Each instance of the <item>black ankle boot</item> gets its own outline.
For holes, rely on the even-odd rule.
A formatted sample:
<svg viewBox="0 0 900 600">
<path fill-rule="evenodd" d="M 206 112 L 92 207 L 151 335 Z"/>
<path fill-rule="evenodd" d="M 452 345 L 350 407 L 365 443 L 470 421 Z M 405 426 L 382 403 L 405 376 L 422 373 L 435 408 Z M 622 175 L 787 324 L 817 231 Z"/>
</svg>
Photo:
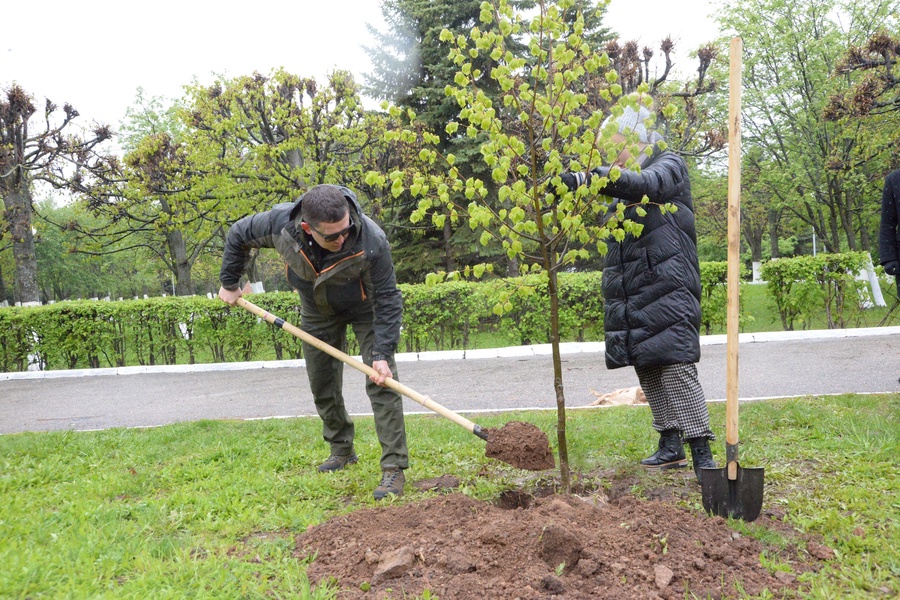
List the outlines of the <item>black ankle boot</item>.
<svg viewBox="0 0 900 600">
<path fill-rule="evenodd" d="M 714 460 L 706 437 L 700 437 L 688 440 L 691 451 L 693 468 L 698 482 L 702 484 L 701 471 L 702 468 L 718 468 Z"/>
<path fill-rule="evenodd" d="M 641 465 L 653 469 L 658 469 L 663 470 L 673 468 L 682 468 L 687 466 L 686 455 L 684 449 L 680 431 L 673 429 L 661 432 L 658 449 L 653 455 L 641 461 Z"/>
</svg>

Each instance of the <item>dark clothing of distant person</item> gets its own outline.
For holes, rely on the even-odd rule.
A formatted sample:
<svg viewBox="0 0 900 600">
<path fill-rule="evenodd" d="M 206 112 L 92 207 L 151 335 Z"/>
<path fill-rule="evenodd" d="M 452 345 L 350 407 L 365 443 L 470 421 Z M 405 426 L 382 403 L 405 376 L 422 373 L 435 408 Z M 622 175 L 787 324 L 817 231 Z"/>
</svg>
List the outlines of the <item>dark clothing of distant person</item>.
<svg viewBox="0 0 900 600">
<path fill-rule="evenodd" d="M 880 262 L 884 267 L 886 273 L 896 277 L 900 276 L 900 168 L 888 174 L 885 180 L 882 196 L 881 215 L 879 239 L 879 250 Z"/>
</svg>

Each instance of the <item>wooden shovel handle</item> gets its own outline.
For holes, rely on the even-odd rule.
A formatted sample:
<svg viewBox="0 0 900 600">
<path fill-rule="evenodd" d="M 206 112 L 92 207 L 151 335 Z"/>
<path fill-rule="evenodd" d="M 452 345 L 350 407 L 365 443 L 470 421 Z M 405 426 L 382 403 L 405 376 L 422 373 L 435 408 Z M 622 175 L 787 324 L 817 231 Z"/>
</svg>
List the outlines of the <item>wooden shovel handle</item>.
<svg viewBox="0 0 900 600">
<path fill-rule="evenodd" d="M 244 297 L 237 298 L 236 304 L 273 325 L 285 330 L 309 344 L 369 376 L 377 376 L 378 372 L 371 367 L 347 354 L 248 301 Z M 392 378 L 388 378 L 384 383 L 385 387 L 392 389 L 431 410 L 461 426 L 470 432 L 485 440 L 487 436 L 479 426 L 467 419 L 406 386 Z"/>
<path fill-rule="evenodd" d="M 734 481 L 737 477 L 738 412 L 738 358 L 739 324 L 740 248 L 741 140 L 742 38 L 736 37 L 731 40 L 730 53 L 729 129 L 728 156 L 728 200 L 727 223 L 728 240 L 727 259 L 727 379 L 726 406 L 726 443 L 728 458 L 728 478 Z"/>
</svg>

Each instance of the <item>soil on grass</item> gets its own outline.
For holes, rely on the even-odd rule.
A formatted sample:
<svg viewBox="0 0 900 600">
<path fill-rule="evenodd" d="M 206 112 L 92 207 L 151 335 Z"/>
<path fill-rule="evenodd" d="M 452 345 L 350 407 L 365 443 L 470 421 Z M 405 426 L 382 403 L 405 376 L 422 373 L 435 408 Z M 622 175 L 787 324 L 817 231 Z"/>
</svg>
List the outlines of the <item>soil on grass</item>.
<svg viewBox="0 0 900 600">
<path fill-rule="evenodd" d="M 307 572 L 312 583 L 334 579 L 341 589 L 337 597 L 342 600 L 420 597 L 426 590 L 441 600 L 498 599 L 602 599 L 736 598 L 768 591 L 777 599 L 798 589 L 797 575 L 817 568 L 832 556 L 829 548 L 802 537 L 782 521 L 783 514 L 765 508 L 756 523 L 790 541 L 786 547 L 767 547 L 757 539 L 737 533 L 724 519 L 683 507 L 699 501 L 700 491 L 689 470 L 662 478 L 660 487 L 645 490 L 640 499 L 630 492 L 637 482 L 647 483 L 636 475 L 601 474 L 598 481 L 606 481 L 604 488 L 569 494 L 555 493 L 553 482 L 532 493 L 510 490 L 493 502 L 478 501 L 453 490 L 460 480 L 448 475 L 407 486 L 435 492 L 419 501 L 361 509 L 311 528 L 296 538 L 296 556 L 303 559 L 316 555 Z M 791 572 L 772 572 L 760 564 L 763 551 L 780 567 L 789 566 Z"/>
</svg>

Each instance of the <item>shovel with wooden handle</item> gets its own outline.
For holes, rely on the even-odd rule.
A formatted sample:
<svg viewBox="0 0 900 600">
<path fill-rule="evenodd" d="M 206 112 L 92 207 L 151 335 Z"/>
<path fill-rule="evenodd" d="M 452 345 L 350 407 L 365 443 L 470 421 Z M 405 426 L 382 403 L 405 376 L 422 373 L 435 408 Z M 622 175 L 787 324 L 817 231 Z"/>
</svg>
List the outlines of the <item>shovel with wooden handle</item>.
<svg viewBox="0 0 900 600">
<path fill-rule="evenodd" d="M 764 468 L 742 468 L 738 462 L 738 333 L 740 268 L 739 257 L 740 229 L 740 115 L 742 44 L 741 38 L 736 37 L 731 40 L 730 56 L 729 137 L 728 220 L 727 317 L 726 465 L 722 468 L 701 468 L 702 503 L 707 513 L 748 521 L 754 521 L 760 513 L 763 499 Z"/>
<path fill-rule="evenodd" d="M 275 326 L 285 330 L 309 344 L 369 376 L 378 375 L 377 371 L 362 362 L 355 359 L 347 354 L 248 301 L 244 297 L 237 298 L 236 304 Z M 481 427 L 460 415 L 435 402 L 429 398 L 411 389 L 392 378 L 388 378 L 384 383 L 386 387 L 390 388 L 459 425 L 480 438 L 487 441 L 489 436 Z"/>
</svg>

